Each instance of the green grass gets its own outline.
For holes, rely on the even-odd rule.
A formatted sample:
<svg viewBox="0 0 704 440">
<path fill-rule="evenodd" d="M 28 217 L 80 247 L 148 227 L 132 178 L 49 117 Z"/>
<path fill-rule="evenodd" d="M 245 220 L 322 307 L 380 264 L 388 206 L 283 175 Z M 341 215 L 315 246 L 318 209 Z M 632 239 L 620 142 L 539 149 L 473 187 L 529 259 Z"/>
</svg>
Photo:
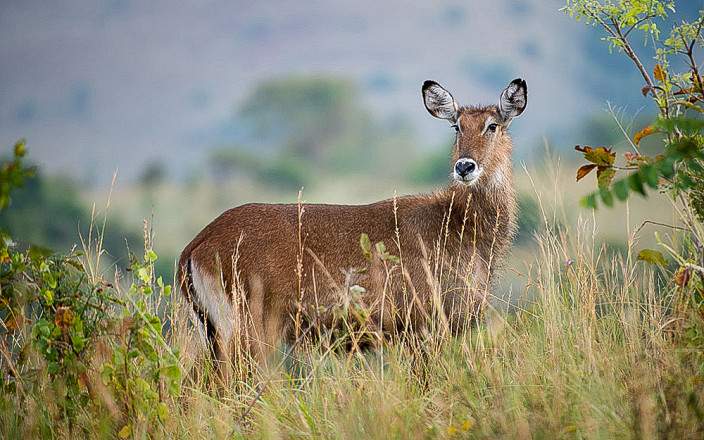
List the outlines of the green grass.
<svg viewBox="0 0 704 440">
<path fill-rule="evenodd" d="M 72 422 L 60 410 L 61 381 L 51 379 L 31 346 L 24 355 L 27 386 L 24 393 L 7 394 L 0 399 L 0 430 L 6 438 L 67 437 L 208 438 L 652 438 L 656 437 L 701 438 L 704 433 L 704 359 L 701 340 L 704 329 L 701 309 L 691 301 L 695 283 L 684 289 L 675 286 L 667 269 L 647 266 L 635 258 L 640 247 L 637 215 L 628 209 L 617 253 L 604 244 L 602 231 L 618 228 L 608 221 L 615 211 L 577 216 L 562 198 L 570 199 L 568 185 L 544 179 L 546 189 L 532 184 L 541 212 L 541 220 L 546 226 L 525 246 L 516 250 L 482 320 L 458 337 L 449 337 L 440 320 L 430 325 L 430 331 L 402 341 L 386 342 L 374 350 L 351 351 L 339 350 L 340 340 L 304 341 L 294 347 L 281 347 L 283 352 L 296 348 L 287 356 L 282 354 L 244 380 L 222 384 L 188 321 L 186 307 L 180 301 L 165 303 L 156 298 L 148 304 L 173 324 L 166 340 L 178 354 L 184 378 L 180 392 L 176 397 L 163 396 L 169 414 L 161 420 L 127 416 L 131 404 L 99 379 L 100 364 L 106 355 L 97 349 L 82 384 L 90 394 Z M 681 235 L 664 237 L 680 250 Z M 516 289 L 507 294 L 508 279 Z M 126 287 L 118 282 L 115 287 L 124 293 Z M 3 375 L 9 377 L 2 359 Z"/>
<path fill-rule="evenodd" d="M 666 433 L 689 437 L 701 434 L 704 421 L 699 403 L 704 395 L 696 365 L 686 359 L 676 332 L 680 318 L 701 325 L 700 318 L 689 314 L 682 292 L 658 284 L 656 274 L 628 260 L 599 262 L 599 249 L 575 244 L 581 237 L 543 235 L 539 240 L 540 249 L 527 281 L 532 299 L 525 301 L 514 314 L 491 308 L 482 323 L 461 337 L 445 338 L 442 332 L 422 336 L 415 340 L 388 345 L 372 353 L 335 354 L 318 345 L 294 353 L 300 368 L 295 374 L 278 367 L 263 371 L 249 385 L 253 389 L 236 392 L 227 389 L 221 397 L 202 392 L 208 382 L 200 378 L 185 390 L 187 405 L 180 405 L 179 417 L 168 426 L 166 431 L 200 437 L 240 435 L 258 438 L 445 438 L 450 437 L 569 438 L 650 438 Z M 572 264 L 565 266 L 564 254 L 574 255 Z M 258 387 L 264 388 L 257 401 Z"/>
</svg>

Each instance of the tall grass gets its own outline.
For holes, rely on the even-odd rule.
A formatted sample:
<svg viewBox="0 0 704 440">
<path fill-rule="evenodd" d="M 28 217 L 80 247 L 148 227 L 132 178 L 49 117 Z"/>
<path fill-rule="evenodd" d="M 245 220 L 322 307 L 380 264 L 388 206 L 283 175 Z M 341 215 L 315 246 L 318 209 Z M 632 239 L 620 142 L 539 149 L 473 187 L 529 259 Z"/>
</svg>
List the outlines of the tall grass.
<svg viewBox="0 0 704 440">
<path fill-rule="evenodd" d="M 572 226 L 558 220 L 564 210 L 541 199 L 545 228 L 535 236 L 533 252 L 522 269 L 515 269 L 525 289 L 509 310 L 498 292 L 494 292 L 482 320 L 458 337 L 450 337 L 441 327 L 403 340 L 385 341 L 373 350 L 342 350 L 340 341 L 322 338 L 279 348 L 277 357 L 261 368 L 251 365 L 242 371 L 255 371 L 223 384 L 188 316 L 188 306 L 177 296 L 174 301 L 150 300 L 149 307 L 167 317 L 171 325 L 168 350 L 177 354 L 184 377 L 179 396 L 166 399 L 169 415 L 156 421 L 130 420 L 121 410 L 123 403 L 96 380 L 91 382 L 102 398 L 88 402 L 70 427 L 56 411 L 36 410 L 53 405 L 46 380 L 26 392 L 30 396 L 5 398 L 0 413 L 4 437 L 84 435 L 171 438 L 485 438 L 652 438 L 663 436 L 700 439 L 704 433 L 704 361 L 696 334 L 704 328 L 701 311 L 691 300 L 692 291 L 674 284 L 667 269 L 648 266 L 634 258 L 635 236 L 632 230 L 624 253 L 613 253 L 596 238 L 596 219 L 582 219 Z M 47 375 L 40 362 L 35 374 Z M 130 432 L 120 429 L 131 422 Z"/>
<path fill-rule="evenodd" d="M 702 433 L 701 405 L 702 387 L 692 379 L 699 372 L 678 353 L 677 326 L 682 319 L 701 319 L 689 316 L 680 292 L 667 285 L 659 274 L 639 267 L 626 257 L 606 260 L 604 250 L 591 241 L 588 221 L 573 234 L 545 233 L 537 238 L 539 251 L 525 278 L 530 296 L 511 314 L 493 307 L 482 322 L 464 336 L 435 341 L 436 334 L 425 335 L 420 342 L 426 348 L 421 355 L 418 344 L 398 342 L 384 347 L 383 363 L 379 361 L 380 351 L 339 354 L 316 345 L 294 353 L 297 369 L 274 368 L 264 372 L 245 389 L 216 398 L 209 390 L 207 376 L 199 376 L 186 387 L 178 418 L 168 427 L 168 431 L 203 436 L 239 435 L 265 438 L 294 437 L 374 438 L 477 437 L 526 437 L 653 438 L 665 432 L 694 436 Z M 200 360 L 190 360 L 191 367 L 199 371 Z"/>
<path fill-rule="evenodd" d="M 243 383 L 218 390 L 211 385 L 216 379 L 205 358 L 189 355 L 184 361 L 191 372 L 175 418 L 166 428 L 167 433 L 200 437 L 223 436 L 266 438 L 312 437 L 333 438 L 526 437 L 653 438 L 663 435 L 698 438 L 704 433 L 701 345 L 692 344 L 686 329 L 702 328 L 702 315 L 691 305 L 689 290 L 676 287 L 666 269 L 647 266 L 634 258 L 635 235 L 630 236 L 625 253 L 615 253 L 597 240 L 595 219 L 580 220 L 573 228 L 566 227 L 544 208 L 545 230 L 535 237 L 535 253 L 520 276 L 526 289 L 510 312 L 498 298 L 493 299 L 483 320 L 462 336 L 449 337 L 442 330 L 399 341 L 387 342 L 375 350 L 342 352 L 329 342 L 302 344 L 294 350 L 281 346 L 279 359 Z M 193 346 L 195 340 L 185 330 L 178 345 Z"/>
</svg>

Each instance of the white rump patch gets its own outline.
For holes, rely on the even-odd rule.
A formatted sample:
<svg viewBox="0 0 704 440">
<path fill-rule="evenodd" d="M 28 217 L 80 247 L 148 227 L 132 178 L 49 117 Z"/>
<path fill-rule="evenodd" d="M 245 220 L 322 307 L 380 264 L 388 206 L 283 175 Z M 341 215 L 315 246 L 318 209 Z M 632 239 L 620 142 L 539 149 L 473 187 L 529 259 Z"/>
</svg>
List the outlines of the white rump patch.
<svg viewBox="0 0 704 440">
<path fill-rule="evenodd" d="M 232 306 L 225 291 L 223 282 L 219 279 L 215 278 L 207 272 L 200 269 L 195 262 L 191 259 L 191 272 L 194 294 L 192 299 L 207 316 L 215 328 L 217 336 L 223 341 L 230 341 L 234 332 L 234 328 L 235 314 Z"/>
</svg>

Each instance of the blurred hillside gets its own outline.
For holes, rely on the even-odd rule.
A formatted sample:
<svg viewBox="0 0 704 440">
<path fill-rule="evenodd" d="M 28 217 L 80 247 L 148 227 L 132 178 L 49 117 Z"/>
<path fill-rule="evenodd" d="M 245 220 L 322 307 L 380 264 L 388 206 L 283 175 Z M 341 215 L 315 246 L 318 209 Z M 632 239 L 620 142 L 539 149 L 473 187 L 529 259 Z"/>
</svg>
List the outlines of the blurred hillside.
<svg viewBox="0 0 704 440">
<path fill-rule="evenodd" d="M 107 187 L 116 168 L 121 181 L 137 179 L 145 163 L 161 163 L 168 176 L 184 178 L 206 162 L 210 151 L 224 144 L 243 144 L 246 140 L 246 123 L 236 111 L 261 83 L 270 79 L 316 75 L 340 78 L 357 86 L 359 107 L 374 115 L 382 131 L 393 131 L 396 125 L 406 126 L 418 149 L 433 150 L 447 138 L 422 107 L 418 91 L 423 80 L 433 78 L 448 86 L 462 103 L 494 103 L 503 85 L 518 76 L 528 79 L 531 101 L 523 122 L 516 125 L 517 155 L 528 159 L 545 137 L 561 149 L 592 140 L 574 136 L 581 120 L 602 111 L 606 98 L 635 112 L 644 102 L 638 90 L 624 88 L 634 74 L 623 58 L 609 53 L 588 28 L 581 26 L 559 12 L 562 0 L 483 0 L 467 2 L 422 2 L 411 7 L 400 1 L 225 2 L 221 1 L 174 3 L 161 0 L 147 3 L 127 0 L 73 1 L 48 4 L 39 1 L 3 2 L 0 17 L 0 82 L 0 129 L 6 144 L 27 135 L 36 159 L 48 173 L 66 172 L 83 181 Z M 698 0 L 682 2 L 682 16 L 692 15 L 703 3 Z M 258 148 L 249 153 L 260 156 Z"/>
</svg>

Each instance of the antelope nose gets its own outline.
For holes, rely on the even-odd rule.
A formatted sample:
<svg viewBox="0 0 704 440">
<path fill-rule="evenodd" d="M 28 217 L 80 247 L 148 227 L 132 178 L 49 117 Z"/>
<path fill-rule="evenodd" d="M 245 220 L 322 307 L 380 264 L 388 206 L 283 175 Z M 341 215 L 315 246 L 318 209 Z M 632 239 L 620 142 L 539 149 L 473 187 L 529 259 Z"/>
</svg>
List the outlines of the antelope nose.
<svg viewBox="0 0 704 440">
<path fill-rule="evenodd" d="M 477 166 L 476 162 L 472 159 L 461 159 L 456 162 L 455 167 L 456 172 L 459 176 L 464 177 L 472 173 L 476 170 Z"/>
</svg>

